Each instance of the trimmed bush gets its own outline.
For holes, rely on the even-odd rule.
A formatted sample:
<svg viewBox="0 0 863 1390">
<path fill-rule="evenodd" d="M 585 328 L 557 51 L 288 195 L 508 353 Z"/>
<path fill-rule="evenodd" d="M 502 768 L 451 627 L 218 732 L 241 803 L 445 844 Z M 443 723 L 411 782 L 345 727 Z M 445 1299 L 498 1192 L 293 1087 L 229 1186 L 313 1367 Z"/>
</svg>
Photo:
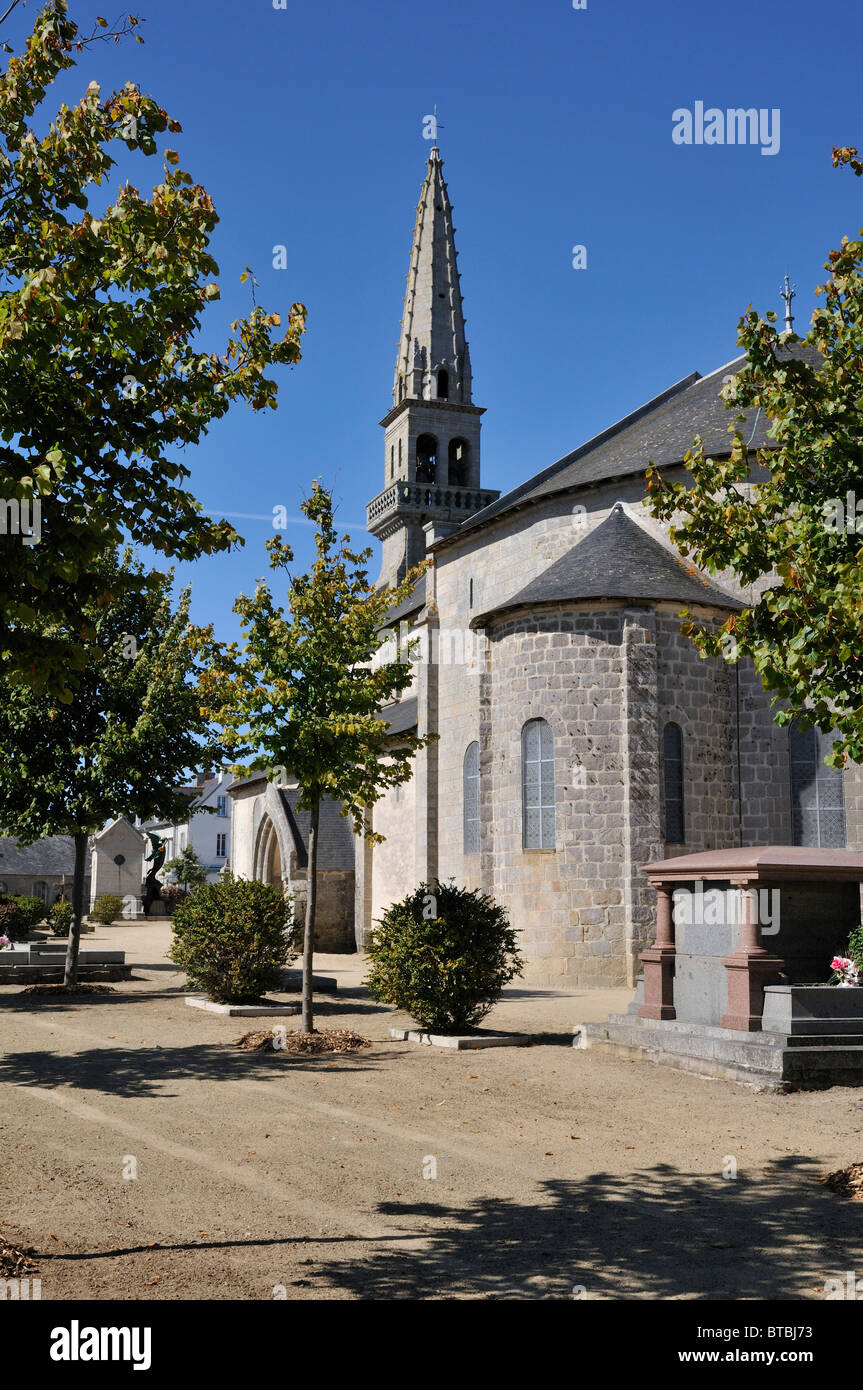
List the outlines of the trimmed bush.
<svg viewBox="0 0 863 1390">
<path fill-rule="evenodd" d="M 36 927 L 45 919 L 46 909 L 43 900 L 37 896 L 22 896 L 17 897 L 15 901 L 26 916 L 30 930 Z"/>
<path fill-rule="evenodd" d="M 71 928 L 73 913 L 72 902 L 61 900 L 53 904 L 48 913 L 48 919 L 52 932 L 57 936 L 67 936 Z"/>
<path fill-rule="evenodd" d="M 215 1002 L 252 1003 L 281 985 L 281 971 L 295 955 L 295 930 L 292 923 L 290 899 L 276 886 L 224 875 L 218 883 L 201 885 L 185 900 L 177 904 L 174 914 L 174 936 L 168 956 L 186 972 L 189 987 L 203 990 Z"/>
<path fill-rule="evenodd" d="M 121 896 L 114 894 L 102 894 L 96 898 L 89 914 L 89 919 L 103 925 L 109 926 L 114 920 L 122 915 L 123 904 L 124 900 Z"/>
<path fill-rule="evenodd" d="M 434 885 L 423 884 L 411 895 L 390 907 L 367 937 L 365 949 L 372 967 L 365 982 L 373 997 L 406 1012 L 425 1029 L 444 1034 L 462 1033 L 477 1025 L 497 1001 L 504 986 L 524 970 L 517 946 L 517 934 L 503 910 L 484 894 L 436 881 Z"/>
<path fill-rule="evenodd" d="M 0 935 L 5 935 L 11 942 L 25 938 L 29 934 L 30 928 L 29 917 L 15 900 L 3 895 L 0 899 Z"/>
</svg>

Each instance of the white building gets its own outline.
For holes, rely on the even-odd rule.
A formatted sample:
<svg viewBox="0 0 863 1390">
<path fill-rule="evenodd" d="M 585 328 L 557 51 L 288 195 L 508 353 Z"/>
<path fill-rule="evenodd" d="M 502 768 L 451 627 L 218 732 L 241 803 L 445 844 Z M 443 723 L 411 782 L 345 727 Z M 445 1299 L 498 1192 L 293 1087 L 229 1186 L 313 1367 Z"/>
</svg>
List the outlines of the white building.
<svg viewBox="0 0 863 1390">
<path fill-rule="evenodd" d="M 189 846 L 193 847 L 200 861 L 208 869 L 208 882 L 217 882 L 220 873 L 229 862 L 231 837 L 231 799 L 227 794 L 234 781 L 233 775 L 225 771 L 200 773 L 195 784 L 184 789 L 189 797 L 189 816 L 185 821 L 173 824 L 163 821 L 149 820 L 141 827 L 148 833 L 154 833 L 165 837 L 165 864 Z M 164 880 L 164 870 L 159 877 Z"/>
</svg>

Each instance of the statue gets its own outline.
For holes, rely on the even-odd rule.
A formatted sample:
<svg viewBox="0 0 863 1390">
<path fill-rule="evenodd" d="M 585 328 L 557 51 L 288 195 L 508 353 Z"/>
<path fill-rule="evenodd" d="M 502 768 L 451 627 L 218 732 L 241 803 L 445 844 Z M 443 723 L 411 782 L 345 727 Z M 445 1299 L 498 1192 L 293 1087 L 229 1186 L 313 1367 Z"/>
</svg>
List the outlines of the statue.
<svg viewBox="0 0 863 1390">
<path fill-rule="evenodd" d="M 161 890 L 162 886 L 157 876 L 158 872 L 164 864 L 166 853 L 165 838 L 153 833 L 147 833 L 151 844 L 151 853 L 146 857 L 144 862 L 151 864 L 143 885 L 142 904 L 145 915 L 150 915 L 153 902 L 161 899 Z"/>
</svg>

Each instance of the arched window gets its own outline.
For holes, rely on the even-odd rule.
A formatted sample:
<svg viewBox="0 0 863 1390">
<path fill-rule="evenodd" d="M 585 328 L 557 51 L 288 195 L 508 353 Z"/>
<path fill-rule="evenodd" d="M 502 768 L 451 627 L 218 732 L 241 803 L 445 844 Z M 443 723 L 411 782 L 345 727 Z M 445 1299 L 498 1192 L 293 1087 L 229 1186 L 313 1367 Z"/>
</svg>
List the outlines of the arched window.
<svg viewBox="0 0 863 1390">
<path fill-rule="evenodd" d="M 437 457 L 438 443 L 436 438 L 429 434 L 422 434 L 417 438 L 416 451 L 416 480 L 421 483 L 435 484 L 437 480 Z"/>
<path fill-rule="evenodd" d="M 468 746 L 464 755 L 463 772 L 463 850 L 465 854 L 474 854 L 479 852 L 480 844 L 479 801 L 479 742 L 473 741 Z"/>
<path fill-rule="evenodd" d="M 796 720 L 789 728 L 789 752 L 791 779 L 792 819 L 792 840 L 795 845 L 829 848 L 844 848 L 846 844 L 843 770 L 829 767 L 823 762 L 834 742 L 834 735 L 821 733 L 817 728 L 804 729 Z"/>
<path fill-rule="evenodd" d="M 394 474 L 395 447 L 395 445 L 391 446 L 389 476 L 392 481 Z"/>
<path fill-rule="evenodd" d="M 449 389 L 449 372 L 445 369 L 440 369 L 437 374 L 437 397 L 440 399 L 448 399 Z"/>
<path fill-rule="evenodd" d="M 522 789 L 523 811 L 523 848 L 528 849 L 553 849 L 555 845 L 554 800 L 554 753 L 552 730 L 544 719 L 534 719 L 525 724 L 522 731 Z"/>
<path fill-rule="evenodd" d="M 684 771 L 683 734 L 680 724 L 670 721 L 664 726 L 662 743 L 665 822 L 665 839 L 668 844 L 685 844 Z"/>
<path fill-rule="evenodd" d="M 43 881 L 37 881 L 34 886 L 34 895 L 42 899 L 43 903 L 47 903 L 49 890 L 48 889 L 48 884 Z"/>
<path fill-rule="evenodd" d="M 469 449 L 468 442 L 460 437 L 450 441 L 448 448 L 448 485 L 463 487 L 467 485 L 468 479 L 468 467 Z"/>
<path fill-rule="evenodd" d="M 7 895 L 8 891 L 7 885 L 5 881 L 0 880 L 0 895 Z"/>
</svg>

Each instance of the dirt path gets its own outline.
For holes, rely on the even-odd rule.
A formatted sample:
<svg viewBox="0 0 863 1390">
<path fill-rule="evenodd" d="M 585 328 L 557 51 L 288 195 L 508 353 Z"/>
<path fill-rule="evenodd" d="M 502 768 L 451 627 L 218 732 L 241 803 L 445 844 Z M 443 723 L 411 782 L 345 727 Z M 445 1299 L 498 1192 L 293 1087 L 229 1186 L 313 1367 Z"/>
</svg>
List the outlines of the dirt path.
<svg viewBox="0 0 863 1390">
<path fill-rule="evenodd" d="M 510 992 L 490 1023 L 546 1035 L 535 1047 L 452 1055 L 387 1040 L 395 1016 L 371 1003 L 360 988 L 361 965 L 348 957 L 320 957 L 315 968 L 340 977 L 340 999 L 321 999 L 320 1021 L 354 1029 L 375 1041 L 371 1050 L 336 1058 L 247 1053 L 230 1046 L 246 1025 L 185 1007 L 180 978 L 163 959 L 166 929 L 130 927 L 99 934 L 100 943 L 120 943 L 138 958 L 137 980 L 72 1007 L 5 987 L 0 994 L 0 1158 L 8 1195 L 2 1234 L 37 1249 L 43 1298 L 244 1299 L 299 1298 L 566 1298 L 583 1286 L 589 1298 L 824 1298 L 824 1279 L 863 1272 L 863 1205 L 831 1195 L 817 1182 L 821 1172 L 863 1159 L 863 1093 L 846 1089 L 780 1097 L 574 1049 L 567 1043 L 573 1022 L 603 1016 L 626 997 L 613 992 L 573 995 L 524 988 Z"/>
</svg>

